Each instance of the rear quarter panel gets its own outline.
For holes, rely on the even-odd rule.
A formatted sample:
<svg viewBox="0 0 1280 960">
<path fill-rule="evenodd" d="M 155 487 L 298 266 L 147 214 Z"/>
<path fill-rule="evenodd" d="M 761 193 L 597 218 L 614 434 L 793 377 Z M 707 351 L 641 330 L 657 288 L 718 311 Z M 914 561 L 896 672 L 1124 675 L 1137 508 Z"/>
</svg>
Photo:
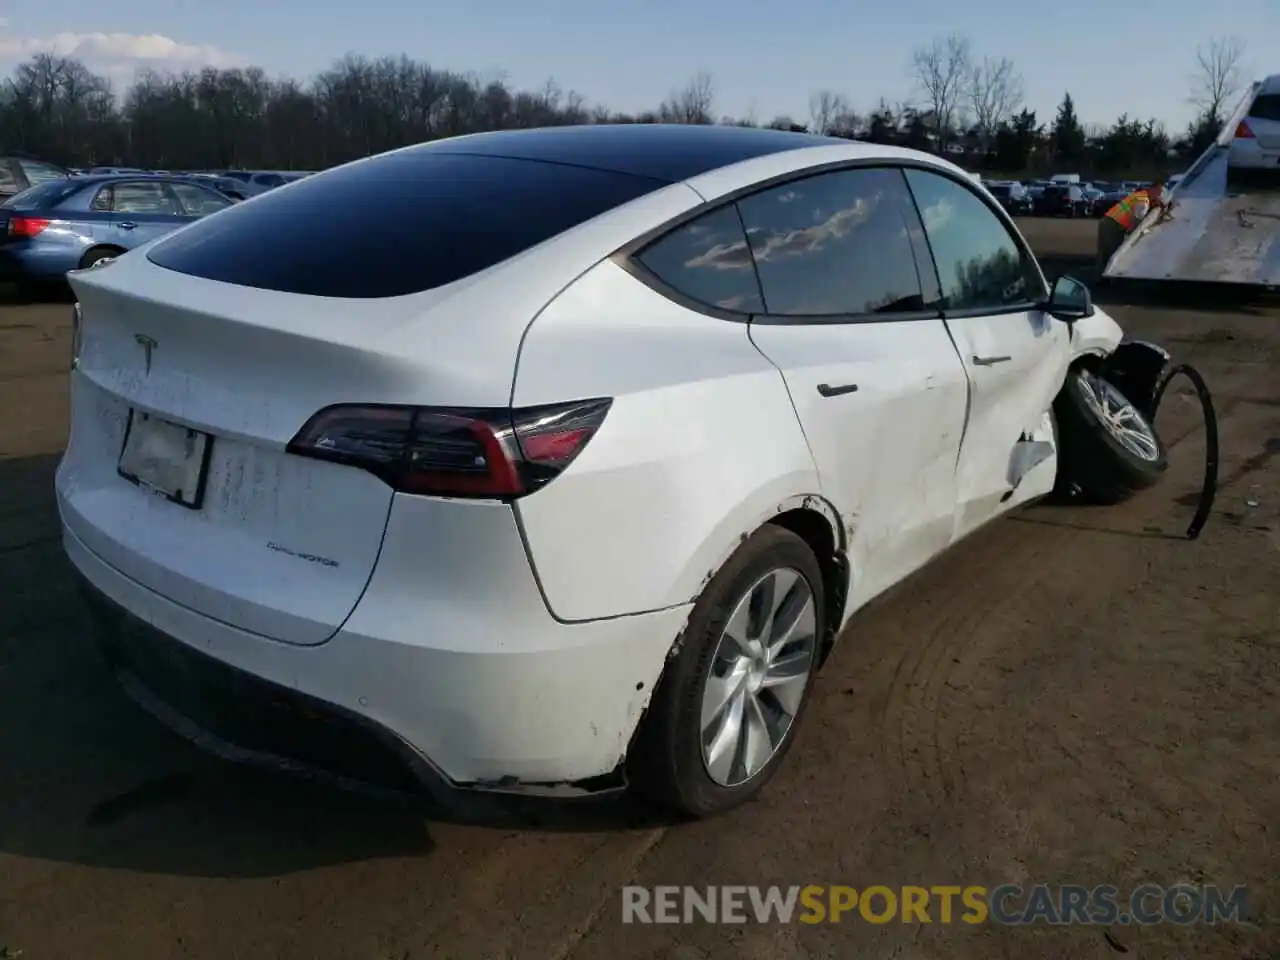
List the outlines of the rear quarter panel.
<svg viewBox="0 0 1280 960">
<path fill-rule="evenodd" d="M 80 220 L 62 219 L 68 216 L 75 217 L 80 215 L 73 213 L 69 214 L 53 211 L 32 212 L 28 215 L 51 219 L 52 223 L 35 238 L 9 244 L 7 252 L 21 264 L 25 273 L 32 277 L 55 279 L 78 267 L 83 254 L 95 244 L 92 226 Z"/>
<path fill-rule="evenodd" d="M 521 406 L 600 396 L 615 398 L 602 428 L 562 476 L 516 505 L 535 571 L 551 611 L 562 620 L 575 621 L 617 616 L 668 607 L 692 600 L 741 540 L 779 510 L 820 494 L 816 470 L 780 373 L 749 341 L 747 325 L 697 314 L 667 300 L 611 261 L 605 259 L 552 301 L 528 330 L 518 363 L 512 403 Z"/>
</svg>

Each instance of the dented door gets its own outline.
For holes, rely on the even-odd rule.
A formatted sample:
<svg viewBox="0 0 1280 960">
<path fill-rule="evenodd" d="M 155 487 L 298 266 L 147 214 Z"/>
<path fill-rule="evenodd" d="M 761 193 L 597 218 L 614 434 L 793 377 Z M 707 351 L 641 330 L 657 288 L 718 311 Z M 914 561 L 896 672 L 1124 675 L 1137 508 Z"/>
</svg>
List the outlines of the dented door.
<svg viewBox="0 0 1280 960">
<path fill-rule="evenodd" d="M 1026 442 L 1043 445 L 1048 439 L 1044 418 L 1065 377 L 1071 351 L 1069 330 L 1040 309 L 1047 293 L 1038 267 L 1002 212 L 960 179 L 931 171 L 907 170 L 907 180 L 923 223 L 941 291 L 944 318 L 969 380 L 969 399 L 956 473 L 957 506 L 954 538 L 963 536 L 1015 503 L 1022 472 L 1028 465 Z"/>
</svg>

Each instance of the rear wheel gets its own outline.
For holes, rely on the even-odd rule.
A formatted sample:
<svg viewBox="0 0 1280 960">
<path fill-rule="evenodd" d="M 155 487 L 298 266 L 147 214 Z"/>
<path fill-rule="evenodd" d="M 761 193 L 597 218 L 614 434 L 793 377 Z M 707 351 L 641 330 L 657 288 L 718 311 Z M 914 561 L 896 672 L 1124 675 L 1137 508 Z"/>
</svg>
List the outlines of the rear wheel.
<svg viewBox="0 0 1280 960">
<path fill-rule="evenodd" d="M 1156 483 L 1167 469 L 1165 448 L 1149 421 L 1118 389 L 1098 374 L 1083 367 L 1071 371 L 1054 405 L 1059 445 L 1059 493 L 1076 487 L 1087 500 L 1102 504 L 1115 504 Z"/>
<path fill-rule="evenodd" d="M 83 255 L 79 265 L 79 269 L 88 269 L 103 260 L 114 258 L 120 255 L 123 251 L 114 248 L 102 247 L 98 247 L 90 250 Z"/>
<path fill-rule="evenodd" d="M 629 774 L 636 792 L 687 816 L 704 817 L 729 810 L 754 796 L 774 774 L 790 747 L 809 698 L 825 624 L 823 584 L 820 567 L 806 542 L 782 527 L 766 526 L 749 538 L 705 588 L 662 676 L 629 757 Z"/>
</svg>

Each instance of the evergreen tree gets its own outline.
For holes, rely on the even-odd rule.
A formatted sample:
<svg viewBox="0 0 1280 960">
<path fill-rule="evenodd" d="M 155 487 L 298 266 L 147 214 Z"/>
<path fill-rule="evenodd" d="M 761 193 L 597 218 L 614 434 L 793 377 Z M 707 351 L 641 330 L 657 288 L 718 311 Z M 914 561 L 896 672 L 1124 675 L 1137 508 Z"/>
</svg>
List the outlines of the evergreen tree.
<svg viewBox="0 0 1280 960">
<path fill-rule="evenodd" d="M 1058 161 L 1064 163 L 1075 163 L 1082 159 L 1085 149 L 1086 137 L 1075 111 L 1073 99 L 1068 91 L 1058 109 L 1051 133 L 1054 153 Z"/>
</svg>

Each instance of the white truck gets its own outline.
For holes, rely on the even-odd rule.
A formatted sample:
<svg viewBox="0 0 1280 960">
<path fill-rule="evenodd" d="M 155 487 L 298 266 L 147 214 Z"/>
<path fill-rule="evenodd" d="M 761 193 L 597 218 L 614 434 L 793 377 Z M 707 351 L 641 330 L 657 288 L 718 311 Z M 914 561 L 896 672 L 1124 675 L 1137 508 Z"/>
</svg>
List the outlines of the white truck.
<svg viewBox="0 0 1280 960">
<path fill-rule="evenodd" d="M 1252 84 L 1237 108 L 1229 117 L 1216 141 L 1199 157 L 1167 195 L 1172 207 L 1164 214 L 1153 211 L 1128 237 L 1103 271 L 1106 278 L 1155 281 L 1182 281 L 1250 286 L 1272 291 L 1280 288 L 1280 190 L 1238 189 L 1231 174 L 1234 142 L 1245 127 L 1257 100 L 1278 78 Z"/>
</svg>

